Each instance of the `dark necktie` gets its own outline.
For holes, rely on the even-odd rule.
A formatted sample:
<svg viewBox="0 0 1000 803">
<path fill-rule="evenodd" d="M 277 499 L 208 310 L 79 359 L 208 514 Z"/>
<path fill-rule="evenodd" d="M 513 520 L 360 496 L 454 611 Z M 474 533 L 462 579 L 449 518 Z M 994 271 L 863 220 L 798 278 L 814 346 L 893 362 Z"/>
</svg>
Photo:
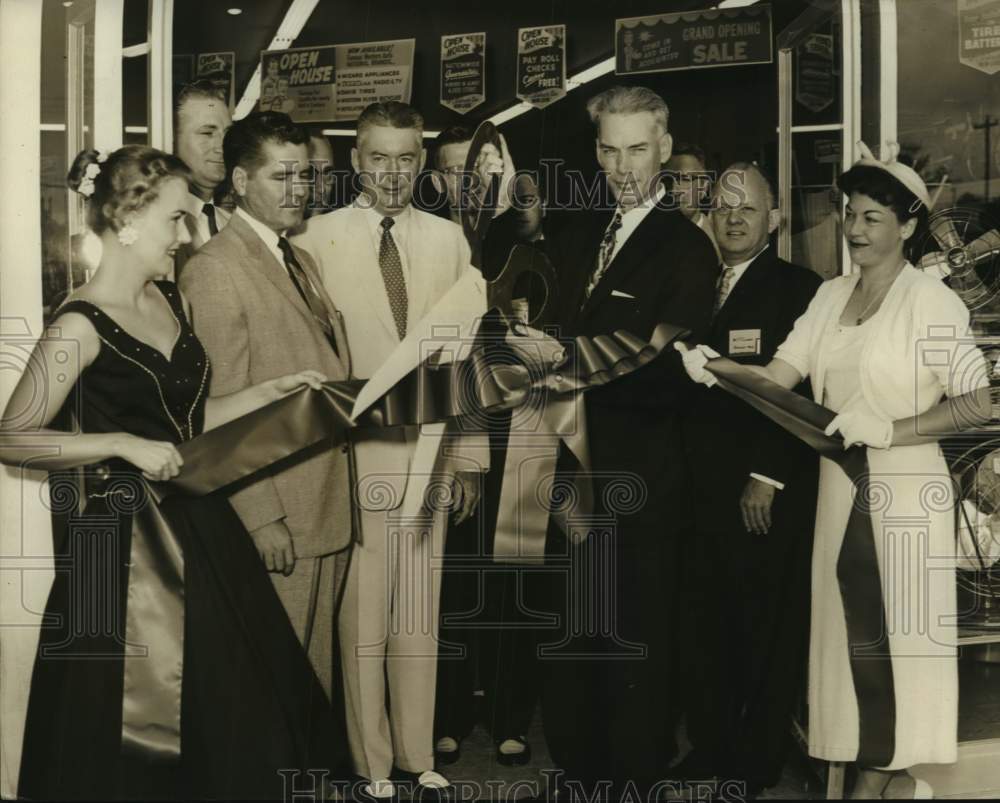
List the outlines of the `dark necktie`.
<svg viewBox="0 0 1000 803">
<path fill-rule="evenodd" d="M 209 203 L 204 203 L 202 210 L 207 217 L 210 236 L 215 236 L 219 231 L 217 223 L 214 204 Z"/>
<path fill-rule="evenodd" d="M 620 210 L 616 210 L 614 217 L 605 232 L 600 245 L 595 268 L 585 289 L 584 304 L 588 300 L 609 267 L 615 249 L 617 233 L 622 226 L 622 214 Z"/>
<path fill-rule="evenodd" d="M 290 244 L 285 237 L 279 237 L 278 244 L 284 258 L 284 263 L 293 284 L 312 314 L 317 323 L 321 327 L 335 353 L 337 353 L 336 338 L 325 306 L 314 288 L 313 284 L 298 261 Z"/>
<path fill-rule="evenodd" d="M 379 251 L 379 264 L 397 331 L 400 340 L 405 338 L 407 327 L 407 309 L 408 305 L 407 290 L 399 252 L 390 231 L 395 222 L 392 217 L 384 217 L 381 222 L 382 232 Z"/>
</svg>

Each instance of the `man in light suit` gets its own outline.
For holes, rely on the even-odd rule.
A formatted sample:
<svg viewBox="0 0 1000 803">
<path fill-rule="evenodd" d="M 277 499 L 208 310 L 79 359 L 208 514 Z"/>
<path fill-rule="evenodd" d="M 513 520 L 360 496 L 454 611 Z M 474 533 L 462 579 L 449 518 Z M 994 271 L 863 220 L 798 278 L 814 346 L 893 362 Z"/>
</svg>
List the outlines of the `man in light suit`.
<svg viewBox="0 0 1000 803">
<path fill-rule="evenodd" d="M 185 218 L 192 241 L 181 247 L 175 260 L 175 271 L 177 275 L 196 250 L 227 225 L 231 213 L 216 203 L 216 194 L 226 175 L 223 152 L 223 139 L 232 122 L 228 105 L 216 86 L 208 80 L 200 80 L 185 86 L 178 92 L 174 107 L 174 132 L 175 152 L 191 170 L 190 190 L 192 194 L 191 204 L 192 214 Z"/>
<path fill-rule="evenodd" d="M 409 472 L 418 433 L 415 427 L 363 434 L 355 441 L 362 541 L 354 547 L 339 620 L 348 714 L 348 735 L 357 774 L 369 779 L 368 794 L 380 798 L 394 794 L 393 779 L 415 781 L 425 789 L 446 789 L 448 781 L 434 771 L 433 740 L 440 565 L 447 522 L 445 510 L 425 511 L 419 521 L 400 519 L 400 507 L 412 478 Z M 336 295 L 345 320 L 356 375 L 370 378 L 448 290 L 470 268 L 470 250 L 458 225 L 411 207 L 412 182 L 425 163 L 421 115 L 405 103 L 373 103 L 360 115 L 352 162 L 361 179 L 363 193 L 352 206 L 309 219 L 296 242 L 316 258 L 325 286 Z M 453 453 L 439 469 L 448 477 L 455 476 L 456 522 L 468 518 L 478 501 L 481 471 L 488 467 L 488 438 L 458 437 L 460 458 Z"/>
<path fill-rule="evenodd" d="M 306 132 L 281 113 L 253 114 L 235 123 L 225 136 L 225 158 L 238 206 L 228 226 L 190 258 L 179 283 L 193 307 L 193 325 L 212 362 L 211 394 L 224 395 L 291 370 L 316 369 L 332 380 L 347 380 L 350 370 L 348 346 L 339 316 L 308 255 L 288 242 L 283 233 L 301 222 L 309 178 Z M 331 700 L 338 706 L 341 700 L 335 656 L 335 609 L 351 541 L 350 488 L 347 450 L 321 443 L 294 464 L 258 475 L 231 495 L 231 502 L 252 537 L 285 608 Z"/>
</svg>

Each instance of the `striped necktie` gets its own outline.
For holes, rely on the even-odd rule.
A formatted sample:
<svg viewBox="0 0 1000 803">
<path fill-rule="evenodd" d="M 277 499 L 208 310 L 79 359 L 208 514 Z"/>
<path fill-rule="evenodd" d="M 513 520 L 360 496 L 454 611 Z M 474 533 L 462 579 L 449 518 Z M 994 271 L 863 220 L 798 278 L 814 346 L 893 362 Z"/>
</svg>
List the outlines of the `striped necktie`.
<svg viewBox="0 0 1000 803">
<path fill-rule="evenodd" d="M 584 304 L 589 299 L 595 289 L 611 263 L 617 240 L 617 233 L 622 226 L 622 213 L 619 208 L 608 226 L 602 239 L 598 252 L 597 263 L 586 288 L 585 293 Z"/>
<path fill-rule="evenodd" d="M 713 313 L 713 319 L 718 314 L 730 292 L 735 272 L 733 268 L 725 265 L 722 272 L 717 287 L 717 293 Z"/>
</svg>

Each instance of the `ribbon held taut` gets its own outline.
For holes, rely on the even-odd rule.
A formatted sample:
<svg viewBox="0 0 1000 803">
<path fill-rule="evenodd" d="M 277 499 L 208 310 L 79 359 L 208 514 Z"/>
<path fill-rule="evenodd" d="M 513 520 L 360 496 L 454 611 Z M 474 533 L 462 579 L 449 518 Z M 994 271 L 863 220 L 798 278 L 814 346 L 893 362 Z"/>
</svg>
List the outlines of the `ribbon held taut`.
<svg viewBox="0 0 1000 803">
<path fill-rule="evenodd" d="M 125 639 L 127 645 L 156 645 L 147 652 L 125 652 L 122 735 L 123 747 L 155 758 L 180 754 L 180 684 L 183 662 L 183 556 L 179 539 L 157 504 L 175 493 L 201 495 L 215 492 L 273 465 L 297 459 L 322 443 L 331 448 L 345 442 L 352 429 L 421 425 L 468 417 L 477 411 L 490 412 L 520 407 L 530 399 L 540 399 L 549 433 L 565 442 L 583 470 L 587 468 L 585 436 L 577 420 L 569 426 L 586 390 L 618 379 L 648 364 L 685 331 L 662 323 L 649 343 L 625 332 L 594 338 L 579 338 L 567 348 L 541 333 L 508 332 L 505 341 L 518 361 L 496 361 L 479 342 L 464 360 L 440 363 L 431 355 L 388 385 L 388 390 L 358 404 L 372 383 L 359 380 L 325 383 L 320 391 L 304 389 L 177 446 L 185 461 L 180 474 L 168 483 L 148 483 L 135 475 L 150 503 L 138 506 L 133 523 Z M 502 520 L 509 537 L 498 538 L 496 548 L 501 558 L 536 560 L 543 550 L 549 506 L 536 504 L 527 516 L 520 500 L 500 506 L 512 515 L 525 517 L 523 529 L 512 531 L 511 519 Z"/>
<path fill-rule="evenodd" d="M 871 516 L 867 504 L 869 496 L 869 468 L 866 447 L 855 447 L 845 450 L 843 440 L 825 435 L 825 429 L 835 416 L 833 412 L 725 358 L 708 360 L 706 367 L 716 378 L 723 389 L 744 401 L 840 467 L 854 485 L 856 492 L 837 563 L 837 575 L 845 616 L 849 649 L 849 659 L 859 712 L 859 747 L 856 761 L 862 766 L 881 767 L 891 764 L 895 750 L 895 691 L 886 615 Z"/>
</svg>

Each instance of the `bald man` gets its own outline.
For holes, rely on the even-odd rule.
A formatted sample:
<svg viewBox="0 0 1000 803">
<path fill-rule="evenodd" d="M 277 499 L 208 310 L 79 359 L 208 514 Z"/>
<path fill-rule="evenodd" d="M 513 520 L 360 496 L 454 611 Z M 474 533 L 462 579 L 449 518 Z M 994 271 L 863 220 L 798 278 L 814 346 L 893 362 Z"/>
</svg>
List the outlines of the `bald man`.
<svg viewBox="0 0 1000 803">
<path fill-rule="evenodd" d="M 687 731 L 694 748 L 674 772 L 690 780 L 713 778 L 743 782 L 751 796 L 778 781 L 790 743 L 792 713 L 802 681 L 808 623 L 810 556 L 818 477 L 818 458 L 808 447 L 732 395 L 698 386 L 686 409 L 682 433 L 694 491 L 693 530 L 683 549 L 690 631 L 687 640 Z M 725 357 L 745 365 L 767 365 L 822 282 L 816 273 L 779 259 L 769 239 L 781 223 L 773 183 L 755 164 L 735 163 L 718 177 L 710 219 L 723 262 L 707 343 Z M 796 390 L 811 399 L 806 382 Z"/>
</svg>

